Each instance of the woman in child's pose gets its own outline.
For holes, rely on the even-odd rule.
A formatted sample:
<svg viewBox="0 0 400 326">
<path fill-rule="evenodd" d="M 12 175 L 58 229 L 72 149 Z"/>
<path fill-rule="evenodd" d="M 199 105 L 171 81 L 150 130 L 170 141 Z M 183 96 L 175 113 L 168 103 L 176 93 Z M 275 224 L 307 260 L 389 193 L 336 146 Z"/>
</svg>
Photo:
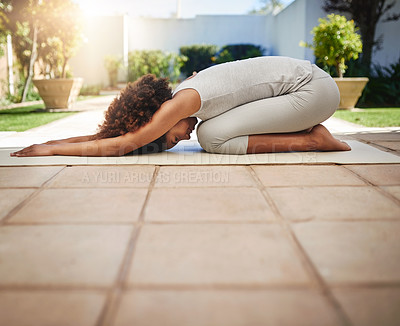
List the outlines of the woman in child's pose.
<svg viewBox="0 0 400 326">
<path fill-rule="evenodd" d="M 213 66 L 195 74 L 180 84 L 172 94 L 166 79 L 157 79 L 152 75 L 146 75 L 134 83 L 128 85 L 112 103 L 106 112 L 105 119 L 97 134 L 88 136 L 76 137 L 34 145 L 11 154 L 17 156 L 67 155 L 90 156 L 120 156 L 134 151 L 138 153 L 156 152 L 171 148 L 181 140 L 190 138 L 190 133 L 194 130 L 198 117 L 202 120 L 197 129 L 198 140 L 203 149 L 211 153 L 234 154 L 245 154 L 296 151 L 345 151 L 351 149 L 347 144 L 336 139 L 320 124 L 334 113 L 339 103 L 339 94 L 336 84 L 329 75 L 308 61 L 300 60 L 285 57 L 260 57 Z"/>
</svg>

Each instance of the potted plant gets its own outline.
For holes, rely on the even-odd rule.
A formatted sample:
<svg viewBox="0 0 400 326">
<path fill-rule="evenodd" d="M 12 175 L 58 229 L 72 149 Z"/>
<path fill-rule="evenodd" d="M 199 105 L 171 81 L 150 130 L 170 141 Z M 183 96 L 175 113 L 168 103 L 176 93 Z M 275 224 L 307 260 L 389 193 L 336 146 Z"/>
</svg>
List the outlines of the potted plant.
<svg viewBox="0 0 400 326">
<path fill-rule="evenodd" d="M 42 23 L 38 35 L 38 61 L 43 79 L 34 79 L 33 82 L 38 90 L 40 95 L 45 103 L 46 108 L 70 108 L 76 100 L 83 83 L 83 78 L 67 78 L 71 76 L 68 70 L 68 61 L 76 52 L 80 44 L 82 31 L 81 18 L 79 7 L 70 0 L 55 0 L 43 2 L 42 13 Z"/>
<path fill-rule="evenodd" d="M 351 59 L 357 59 L 362 50 L 361 36 L 357 32 L 358 28 L 355 27 L 353 20 L 348 20 L 343 16 L 331 14 L 324 18 L 320 18 L 318 26 L 314 27 L 311 33 L 313 34 L 313 44 L 301 42 L 300 45 L 313 49 L 315 56 L 319 62 L 326 66 L 335 66 L 338 78 L 333 78 L 338 86 L 341 98 L 339 108 L 348 109 L 353 109 L 358 100 L 361 95 L 364 88 L 368 81 L 368 78 L 355 78 L 343 77 L 347 67 L 345 63 Z"/>
<path fill-rule="evenodd" d="M 115 56 L 110 55 L 106 55 L 104 59 L 105 66 L 108 73 L 109 81 L 109 86 L 112 88 L 117 88 L 118 76 L 119 69 L 123 66 L 123 64 L 122 59 Z"/>
</svg>

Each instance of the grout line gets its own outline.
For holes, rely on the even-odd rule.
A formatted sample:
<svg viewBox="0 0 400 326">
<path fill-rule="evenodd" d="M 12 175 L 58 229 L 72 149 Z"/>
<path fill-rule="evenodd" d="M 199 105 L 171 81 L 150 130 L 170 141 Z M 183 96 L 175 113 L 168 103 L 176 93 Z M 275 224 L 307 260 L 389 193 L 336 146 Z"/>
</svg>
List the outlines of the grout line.
<svg viewBox="0 0 400 326">
<path fill-rule="evenodd" d="M 281 188 L 324 188 L 339 187 L 343 187 L 360 188 L 365 187 L 368 185 L 362 184 L 357 185 L 353 184 L 326 184 L 322 185 L 316 184 L 310 185 L 312 184 L 306 185 L 308 184 L 297 184 L 295 185 L 273 185 L 263 186 L 263 188 L 268 188 L 272 189 Z"/>
<path fill-rule="evenodd" d="M 153 190 L 160 167 L 156 166 L 154 170 L 152 179 L 148 188 L 148 191 L 140 212 L 137 225 L 135 225 L 130 238 L 116 281 L 113 287 L 109 292 L 102 310 L 96 323 L 97 326 L 107 326 L 112 325 L 122 298 L 122 294 L 131 264 L 132 264 L 133 259 L 141 229 L 144 223 L 144 213 L 152 191 Z"/>
<path fill-rule="evenodd" d="M 291 224 L 296 224 L 312 222 L 325 223 L 339 222 L 342 223 L 357 223 L 361 222 L 366 223 L 372 222 L 370 223 L 379 222 L 393 222 L 397 223 L 400 222 L 400 220 L 398 217 L 376 218 L 325 218 L 321 219 L 313 217 L 314 218 L 307 218 L 303 219 L 291 220 L 288 222 Z"/>
<path fill-rule="evenodd" d="M 49 285 L 34 285 L 2 284 L 0 287 L 0 292 L 3 291 L 93 291 L 104 292 L 105 295 L 109 291 L 109 287 L 107 286 L 85 285 L 86 284 L 72 285 L 61 284 Z"/>
<path fill-rule="evenodd" d="M 65 165 L 64 168 L 61 169 L 47 180 L 41 184 L 42 185 L 38 188 L 26 198 L 18 204 L 5 215 L 0 221 L 0 226 L 2 226 L 8 222 L 19 210 L 34 198 L 38 196 L 45 188 L 48 183 L 52 180 L 60 173 L 65 169 Z"/>
<path fill-rule="evenodd" d="M 131 285 L 126 287 L 127 290 L 156 291 L 207 291 L 211 290 L 216 291 L 254 291 L 277 290 L 308 290 L 313 291 L 313 288 L 306 284 L 291 284 L 283 283 L 269 284 L 261 283 L 245 284 L 229 283 L 225 284 L 221 283 L 193 284 L 179 284 L 175 283 L 165 284 L 149 284 L 146 283 L 142 284 L 137 284 Z"/>
<path fill-rule="evenodd" d="M 340 304 L 336 299 L 328 286 L 308 255 L 293 231 L 289 222 L 283 217 L 275 203 L 263 186 L 261 181 L 252 167 L 249 167 L 250 172 L 262 193 L 266 201 L 270 206 L 274 213 L 281 223 L 280 224 L 286 233 L 290 242 L 297 253 L 303 265 L 307 271 L 318 290 L 325 296 L 328 302 L 336 312 L 342 323 L 344 325 L 348 326 L 352 324 L 349 318 Z"/>
<path fill-rule="evenodd" d="M 290 284 L 286 283 L 266 284 L 262 283 L 246 284 L 229 283 L 225 284 L 220 283 L 208 284 L 155 284 L 146 283 L 142 284 L 134 284 L 126 287 L 127 290 L 160 291 L 185 291 L 189 290 L 193 291 L 216 290 L 253 291 L 278 290 L 313 290 L 313 288 L 306 284 Z M 348 289 L 385 288 L 400 288 L 400 281 L 394 281 L 392 282 L 375 282 L 345 283 L 334 283 L 330 284 L 330 288 L 341 289 Z"/>
<path fill-rule="evenodd" d="M 185 189 L 201 189 L 205 188 L 210 189 L 229 189 L 246 188 L 248 189 L 253 188 L 257 188 L 253 185 L 243 185 L 231 186 L 233 185 L 221 186 L 206 185 L 202 186 L 161 186 L 155 187 L 156 190 Z M 352 184 L 327 184 L 323 185 L 313 184 L 297 184 L 295 185 L 268 185 L 266 186 L 262 185 L 263 188 L 288 188 L 299 187 L 303 188 L 324 187 L 352 187 L 356 188 L 365 187 L 369 185 L 363 184 L 358 185 Z M 46 189 L 52 189 L 56 190 L 60 189 L 77 190 L 97 189 L 101 190 L 114 189 L 141 190 L 148 189 L 149 185 L 146 186 L 134 187 L 107 186 L 103 187 L 92 186 L 82 187 L 58 187 L 46 187 Z M 37 189 L 40 187 L 0 187 L 0 189 Z M 381 185 L 384 186 L 399 186 L 392 184 L 390 185 Z"/>
<path fill-rule="evenodd" d="M 169 283 L 167 284 L 147 283 L 136 284 L 125 286 L 124 290 L 160 291 L 196 291 L 211 290 L 222 291 L 226 290 L 239 291 L 249 291 L 282 290 L 314 290 L 307 284 L 302 284 L 274 283 L 276 284 L 264 283 L 241 284 L 235 283 L 217 283 L 199 284 L 191 283 L 185 284 Z M 110 292 L 110 287 L 106 286 L 87 285 L 83 284 L 75 285 L 60 284 L 48 285 L 42 285 L 4 284 L 0 286 L 0 292 L 9 291 L 64 291 L 94 291 L 103 293 L 105 295 Z M 330 283 L 329 285 L 331 289 L 348 289 L 352 290 L 363 289 L 400 288 L 400 281 L 369 281 L 354 283 L 350 282 Z"/>
<path fill-rule="evenodd" d="M 327 184 L 323 185 L 313 184 L 297 184 L 295 185 L 270 185 L 266 186 L 262 185 L 263 188 L 294 188 L 292 187 L 311 188 L 316 187 L 320 188 L 337 187 L 348 187 L 357 188 L 366 187 L 370 185 L 364 184 L 357 185 L 353 184 Z M 154 187 L 154 189 L 159 190 L 182 189 L 201 189 L 205 188 L 210 189 L 230 189 L 245 188 L 249 189 L 258 187 L 251 185 L 243 185 L 231 186 L 233 185 L 221 186 L 205 185 L 203 186 L 173 186 L 169 187 L 165 186 L 161 187 Z M 60 189 L 77 190 L 97 189 L 100 190 L 114 189 L 141 190 L 148 189 L 149 185 L 147 186 L 133 187 L 124 187 L 112 186 L 99 187 L 95 186 L 93 187 L 89 186 L 85 187 L 47 187 L 44 189 L 56 190 Z M 0 189 L 39 189 L 39 187 L 0 187 Z M 398 184 L 392 184 L 390 185 L 380 185 L 383 186 L 398 186 Z"/>
<path fill-rule="evenodd" d="M 392 289 L 395 288 L 399 288 L 400 290 L 400 281 L 371 281 L 369 282 L 365 282 L 353 283 L 349 282 L 333 283 L 330 286 L 331 288 L 336 289 L 365 289 L 386 288 Z"/>
<path fill-rule="evenodd" d="M 45 189 L 72 189 L 76 190 L 87 189 L 103 189 L 101 190 L 108 189 L 137 189 L 139 190 L 148 189 L 149 185 L 144 186 L 140 186 L 122 187 L 119 184 L 114 186 L 105 186 L 101 187 L 97 186 L 84 186 L 86 187 L 81 186 L 59 187 L 61 186 L 53 187 L 49 187 Z M 155 189 L 195 189 L 210 188 L 214 189 L 217 188 L 221 189 L 232 188 L 254 188 L 254 185 L 246 185 L 248 186 L 243 185 L 231 186 L 232 185 L 224 186 L 219 186 L 207 185 L 205 184 L 201 186 L 179 186 L 181 185 L 173 186 L 164 186 L 160 187 L 160 186 L 155 187 Z M 0 188 L 1 189 L 25 189 L 21 187 L 8 188 L 10 187 Z M 37 188 L 35 187 L 24 187 L 27 188 Z"/>
<path fill-rule="evenodd" d="M 279 219 L 272 220 L 271 218 L 267 220 L 195 220 L 191 221 L 183 220 L 159 221 L 142 221 L 144 222 L 132 221 L 106 222 L 102 221 L 84 222 L 76 222 L 78 221 L 71 222 L 67 221 L 53 222 L 8 222 L 3 225 L 3 227 L 14 226 L 69 226 L 73 225 L 78 226 L 99 226 L 120 225 L 141 227 L 145 225 L 217 225 L 221 224 L 238 225 L 242 224 L 267 225 L 282 224 Z M 400 219 L 396 217 L 391 218 L 328 218 L 320 219 L 316 218 L 294 219 L 286 222 L 290 224 L 297 224 L 313 222 L 324 223 L 340 222 L 343 223 L 357 223 L 361 222 L 365 223 L 384 222 L 391 222 L 400 223 Z"/>
</svg>

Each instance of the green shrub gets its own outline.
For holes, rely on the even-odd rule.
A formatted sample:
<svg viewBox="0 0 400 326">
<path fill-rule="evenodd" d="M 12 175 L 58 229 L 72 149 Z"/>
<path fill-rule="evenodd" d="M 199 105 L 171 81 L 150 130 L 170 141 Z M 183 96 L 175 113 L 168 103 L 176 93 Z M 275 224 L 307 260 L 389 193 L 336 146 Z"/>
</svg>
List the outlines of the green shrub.
<svg viewBox="0 0 400 326">
<path fill-rule="evenodd" d="M 79 96 L 86 96 L 99 95 L 101 90 L 103 86 L 104 85 L 98 84 L 96 85 L 85 85 L 81 88 Z"/>
<path fill-rule="evenodd" d="M 13 103 L 17 103 L 21 102 L 22 95 L 25 83 L 24 79 L 22 78 L 19 80 L 14 84 L 15 88 L 15 93 L 14 95 L 10 94 L 7 89 L 6 94 L 0 103 L 5 106 Z M 28 86 L 28 90 L 25 101 L 34 101 L 41 100 L 41 98 L 32 83 Z"/>
<path fill-rule="evenodd" d="M 231 45 L 227 45 L 222 47 L 220 51 L 216 55 L 214 60 L 216 64 L 227 62 L 238 60 L 246 59 L 254 57 L 258 57 L 263 55 L 266 50 L 262 47 L 257 45 L 249 44 L 235 44 Z"/>
<path fill-rule="evenodd" d="M 363 91 L 362 95 L 359 99 L 355 107 L 391 107 L 400 106 L 400 57 L 396 62 L 386 67 L 383 67 L 379 65 L 373 65 L 370 70 L 359 62 L 359 60 L 350 60 L 348 63 L 348 68 L 344 76 L 347 77 L 368 77 L 369 81 Z"/>
<path fill-rule="evenodd" d="M 386 67 L 382 67 L 378 65 L 374 65 L 369 76 L 369 81 L 357 105 L 366 107 L 387 106 L 385 107 L 396 106 L 400 106 L 400 57 L 397 62 Z"/>
<path fill-rule="evenodd" d="M 198 72 L 199 71 L 207 68 L 214 64 L 212 59 L 215 55 L 217 51 L 218 47 L 215 45 L 208 45 L 202 44 L 204 45 L 198 45 L 182 46 L 180 49 L 180 53 L 188 58 L 188 59 L 183 66 L 181 70 L 187 76 L 191 75 L 194 71 Z"/>
<path fill-rule="evenodd" d="M 157 77 L 167 77 L 174 83 L 179 77 L 182 66 L 187 59 L 185 56 L 172 53 L 166 53 L 160 50 L 136 50 L 129 53 L 128 58 L 128 81 L 132 82 L 136 80 L 140 77 L 147 74 L 153 74 Z"/>
<path fill-rule="evenodd" d="M 309 44 L 304 42 L 300 42 L 300 46 L 308 47 L 312 49 L 317 60 L 324 65 L 336 67 L 337 75 L 342 78 L 347 67 L 345 63 L 351 59 L 357 59 L 360 52 L 362 52 L 362 44 L 360 35 L 356 33 L 359 28 L 355 28 L 354 21 L 349 21 L 343 16 L 331 14 L 324 18 L 319 18 L 319 25 L 313 28 L 311 32 L 313 35 L 313 44 Z"/>
</svg>

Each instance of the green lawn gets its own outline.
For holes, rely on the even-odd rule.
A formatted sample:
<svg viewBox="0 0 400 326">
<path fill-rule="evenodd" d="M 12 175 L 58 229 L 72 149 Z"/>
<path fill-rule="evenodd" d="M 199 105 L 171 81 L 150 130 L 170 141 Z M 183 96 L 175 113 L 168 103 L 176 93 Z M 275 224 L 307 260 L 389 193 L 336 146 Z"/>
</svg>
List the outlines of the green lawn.
<svg viewBox="0 0 400 326">
<path fill-rule="evenodd" d="M 395 108 L 372 108 L 360 109 L 363 111 L 358 111 L 338 110 L 334 115 L 334 117 L 358 124 L 368 127 L 396 127 L 400 126 L 400 107 Z"/>
<path fill-rule="evenodd" d="M 40 126 L 59 119 L 77 113 L 75 112 L 47 112 L 44 108 L 44 104 L 39 104 L 30 106 L 18 108 L 0 110 L 0 131 L 23 131 Z"/>
</svg>

